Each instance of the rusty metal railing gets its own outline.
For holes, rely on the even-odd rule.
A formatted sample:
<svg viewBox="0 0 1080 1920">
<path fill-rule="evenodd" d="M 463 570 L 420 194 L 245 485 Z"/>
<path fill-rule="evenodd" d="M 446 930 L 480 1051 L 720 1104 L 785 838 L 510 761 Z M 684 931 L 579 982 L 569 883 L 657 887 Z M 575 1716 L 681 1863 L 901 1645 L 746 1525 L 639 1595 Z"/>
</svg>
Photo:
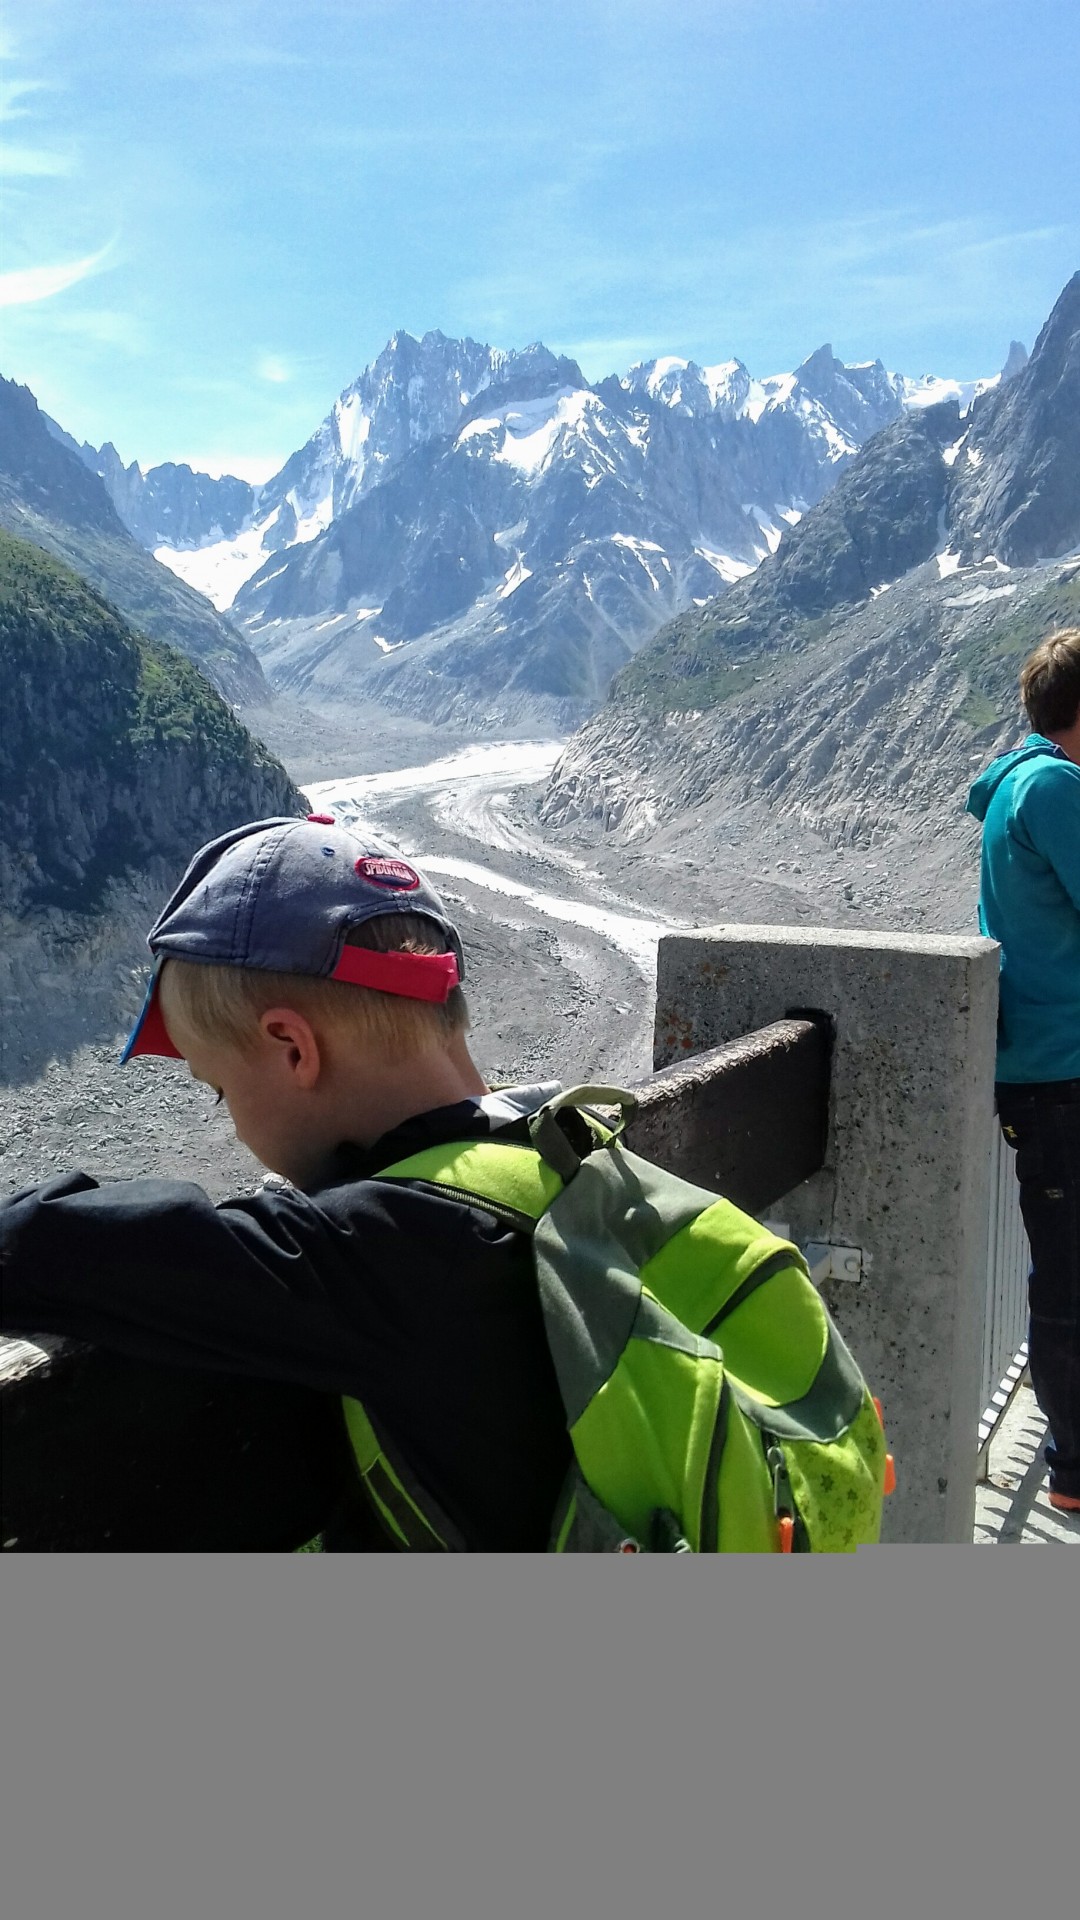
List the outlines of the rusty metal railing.
<svg viewBox="0 0 1080 1920">
<path fill-rule="evenodd" d="M 640 1103 L 626 1130 L 631 1148 L 707 1188 L 715 1188 L 747 1212 L 758 1214 L 822 1167 L 827 1139 L 832 1029 L 826 1016 L 799 1014 L 676 1063 L 652 1075 L 636 1090 Z"/>
</svg>

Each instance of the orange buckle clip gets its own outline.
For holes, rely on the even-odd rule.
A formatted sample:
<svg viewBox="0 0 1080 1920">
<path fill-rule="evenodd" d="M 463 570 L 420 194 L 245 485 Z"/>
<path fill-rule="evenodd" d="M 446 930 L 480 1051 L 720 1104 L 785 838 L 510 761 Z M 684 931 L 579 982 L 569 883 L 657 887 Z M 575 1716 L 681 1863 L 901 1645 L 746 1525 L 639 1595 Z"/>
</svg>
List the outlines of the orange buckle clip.
<svg viewBox="0 0 1080 1920">
<path fill-rule="evenodd" d="M 896 1483 L 896 1475 L 893 1454 L 886 1454 L 883 1493 L 886 1497 L 895 1491 Z"/>
<path fill-rule="evenodd" d="M 778 1523 L 781 1553 L 791 1553 L 793 1549 L 793 1544 L 795 1524 L 793 1516 L 783 1514 L 778 1517 Z"/>
</svg>

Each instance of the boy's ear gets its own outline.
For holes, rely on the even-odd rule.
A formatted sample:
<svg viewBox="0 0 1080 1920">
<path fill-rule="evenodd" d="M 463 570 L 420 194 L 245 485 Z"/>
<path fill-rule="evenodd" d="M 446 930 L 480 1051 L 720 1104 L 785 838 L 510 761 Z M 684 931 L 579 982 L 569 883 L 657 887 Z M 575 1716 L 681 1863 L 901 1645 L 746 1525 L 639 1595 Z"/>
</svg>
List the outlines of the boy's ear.
<svg viewBox="0 0 1080 1920">
<path fill-rule="evenodd" d="M 318 1040 L 308 1020 L 295 1010 L 287 1007 L 275 1007 L 267 1010 L 261 1015 L 259 1023 L 260 1032 L 293 1077 L 294 1085 L 307 1092 L 317 1083 L 322 1067 L 322 1058 Z"/>
</svg>

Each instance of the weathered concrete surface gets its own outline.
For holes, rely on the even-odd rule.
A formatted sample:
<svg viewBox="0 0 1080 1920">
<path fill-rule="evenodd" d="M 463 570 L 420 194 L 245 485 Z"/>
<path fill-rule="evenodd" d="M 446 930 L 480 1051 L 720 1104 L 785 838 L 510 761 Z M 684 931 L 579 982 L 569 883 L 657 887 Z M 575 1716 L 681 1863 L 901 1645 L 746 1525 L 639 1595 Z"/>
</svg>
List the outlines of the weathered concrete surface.
<svg viewBox="0 0 1080 1920">
<path fill-rule="evenodd" d="M 635 1088 L 639 1103 L 626 1125 L 626 1142 L 631 1149 L 699 1185 L 720 1190 L 738 1206 L 755 1215 L 821 1167 L 826 1147 L 831 1036 L 824 1023 L 785 1020 L 710 1051 L 684 1056 Z"/>
<path fill-rule="evenodd" d="M 660 940 L 654 1061 L 657 1068 L 810 1007 L 835 1020 L 828 1140 L 823 1170 L 784 1198 L 778 1207 L 798 1242 L 823 1241 L 864 1249 L 867 1271 L 861 1282 L 825 1282 L 822 1293 L 884 1407 L 889 1442 L 897 1460 L 898 1488 L 886 1506 L 884 1539 L 970 1542 L 973 1528 L 998 972 L 998 947 L 978 937 L 909 935 L 724 924 Z"/>
</svg>

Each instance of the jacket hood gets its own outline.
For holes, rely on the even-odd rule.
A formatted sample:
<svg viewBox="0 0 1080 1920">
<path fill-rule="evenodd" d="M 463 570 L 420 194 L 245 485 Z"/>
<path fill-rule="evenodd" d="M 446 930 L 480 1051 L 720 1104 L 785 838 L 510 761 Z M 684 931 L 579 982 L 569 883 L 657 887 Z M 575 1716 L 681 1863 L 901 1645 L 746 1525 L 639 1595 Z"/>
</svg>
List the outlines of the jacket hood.
<svg viewBox="0 0 1080 1920">
<path fill-rule="evenodd" d="M 1066 758 L 1061 748 L 1041 735 L 1033 734 L 1019 747 L 995 759 L 979 776 L 971 787 L 965 809 L 981 822 L 985 817 L 994 794 L 1001 783 L 1014 768 L 1031 759 L 1042 756 Z"/>
</svg>

